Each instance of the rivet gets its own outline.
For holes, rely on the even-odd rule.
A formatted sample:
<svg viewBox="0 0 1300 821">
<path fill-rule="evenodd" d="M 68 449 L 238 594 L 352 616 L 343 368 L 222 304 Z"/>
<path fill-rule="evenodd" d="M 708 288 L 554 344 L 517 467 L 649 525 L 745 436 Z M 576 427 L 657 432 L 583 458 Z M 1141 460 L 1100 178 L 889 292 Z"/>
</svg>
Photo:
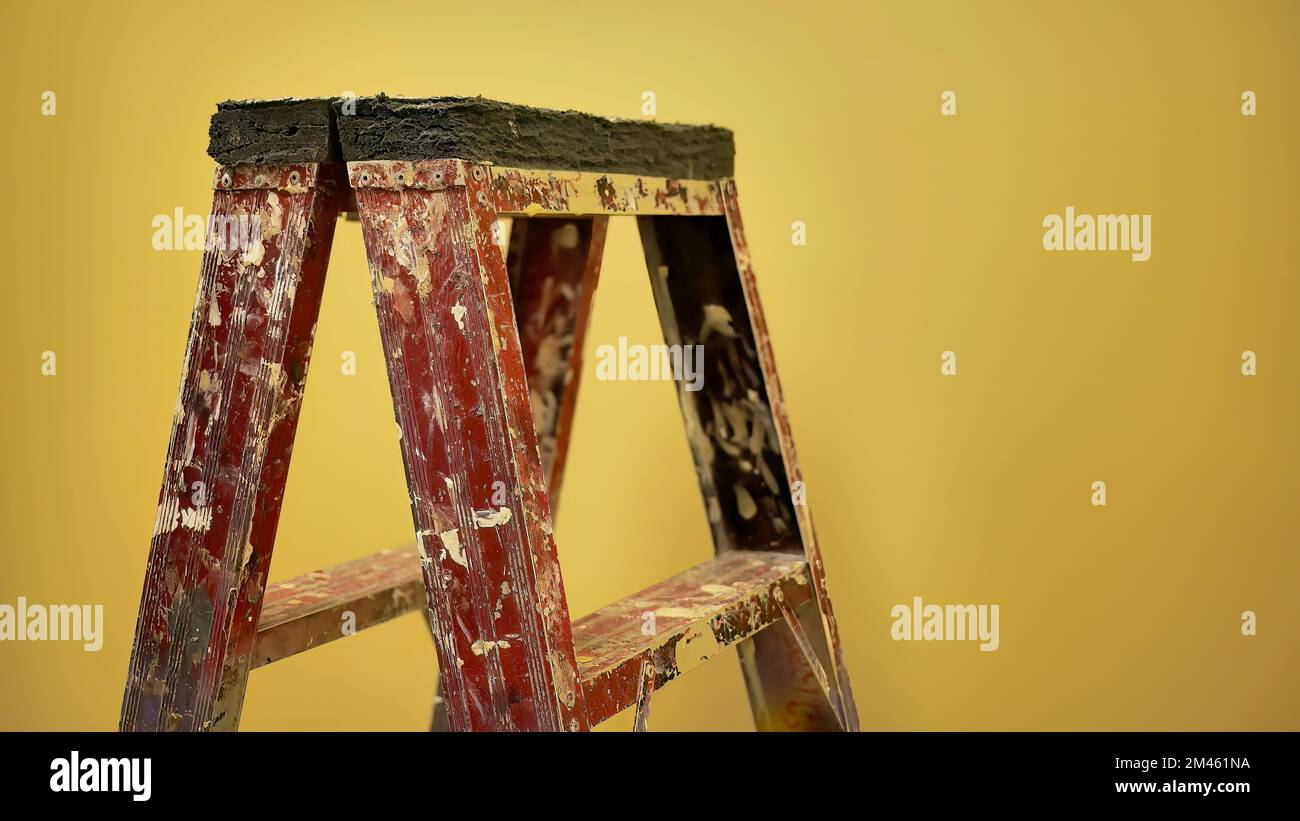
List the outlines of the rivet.
<svg viewBox="0 0 1300 821">
<path fill-rule="evenodd" d="M 399 172 L 396 176 L 396 181 L 400 184 L 405 183 L 405 175 L 403 172 Z"/>
<path fill-rule="evenodd" d="M 481 206 L 487 206 L 488 202 L 487 198 L 484 192 L 480 191 L 477 194 L 477 200 Z"/>
<path fill-rule="evenodd" d="M 298 171 L 292 171 L 289 178 L 291 184 L 296 185 L 298 184 L 300 179 L 300 175 Z"/>
<path fill-rule="evenodd" d="M 475 181 L 481 181 L 483 177 L 483 168 L 476 166 L 473 169 L 472 174 Z"/>
<path fill-rule="evenodd" d="M 370 181 L 370 174 L 367 172 L 363 172 L 360 177 L 360 181 L 362 185 L 368 185 Z"/>
<path fill-rule="evenodd" d="M 221 182 L 220 183 L 221 187 L 230 187 L 232 182 L 231 177 L 229 173 L 224 173 L 221 178 Z"/>
</svg>

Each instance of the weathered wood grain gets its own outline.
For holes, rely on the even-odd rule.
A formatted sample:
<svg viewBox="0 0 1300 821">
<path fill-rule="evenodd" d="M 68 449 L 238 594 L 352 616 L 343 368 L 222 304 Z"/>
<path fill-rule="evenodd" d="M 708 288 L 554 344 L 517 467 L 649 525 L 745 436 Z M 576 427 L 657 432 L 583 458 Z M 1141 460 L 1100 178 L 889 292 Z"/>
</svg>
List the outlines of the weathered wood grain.
<svg viewBox="0 0 1300 821">
<path fill-rule="evenodd" d="M 787 553 L 736 551 L 696 566 L 578 620 L 573 627 L 577 657 L 590 722 L 593 726 L 637 703 L 644 663 L 654 672 L 653 690 L 690 671 L 728 647 L 783 619 L 780 603 L 783 598 L 794 609 L 812 600 L 805 562 Z"/>
<path fill-rule="evenodd" d="M 201 730 L 237 728 L 303 393 L 321 295 L 341 194 L 337 167 L 309 165 L 219 167 L 215 173 L 213 215 L 219 219 L 250 219 L 257 230 L 233 245 L 216 245 L 205 250 L 162 482 L 121 717 L 122 730 Z"/>
<path fill-rule="evenodd" d="M 352 168 L 383 345 L 397 420 L 450 724 L 456 730 L 581 730 L 587 727 L 573 654 L 567 603 L 552 537 L 553 529 L 505 261 L 492 233 L 498 217 L 487 194 L 487 170 L 475 165 L 458 179 L 450 162 L 442 172 L 452 184 L 442 190 L 374 187 L 369 172 Z"/>
<path fill-rule="evenodd" d="M 388 550 L 322 570 L 317 570 L 270 585 L 266 591 L 257 631 L 257 640 L 252 667 L 260 667 L 376 625 L 421 607 L 424 602 L 424 588 L 417 549 L 410 547 Z"/>
</svg>

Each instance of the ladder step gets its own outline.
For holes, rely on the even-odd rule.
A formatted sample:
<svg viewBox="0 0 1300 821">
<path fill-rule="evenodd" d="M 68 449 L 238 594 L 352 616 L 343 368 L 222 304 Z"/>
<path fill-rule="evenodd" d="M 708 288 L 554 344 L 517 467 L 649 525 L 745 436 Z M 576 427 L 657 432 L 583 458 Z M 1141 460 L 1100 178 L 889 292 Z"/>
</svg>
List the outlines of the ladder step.
<svg viewBox="0 0 1300 821">
<path fill-rule="evenodd" d="M 345 636 L 345 627 L 355 632 L 384 622 L 410 611 L 424 607 L 426 595 L 416 548 L 412 546 L 387 550 L 324 570 L 317 570 L 268 586 L 259 621 L 256 648 L 252 666 L 256 668 Z M 344 619 L 350 611 L 353 619 Z"/>
<path fill-rule="evenodd" d="M 654 689 L 687 672 L 728 647 L 736 644 L 769 625 L 783 620 L 781 599 L 794 610 L 814 598 L 802 555 L 776 552 L 734 551 L 697 566 L 588 615 L 572 624 L 576 654 L 590 725 L 596 725 L 636 703 L 644 663 L 654 672 Z"/>
<path fill-rule="evenodd" d="M 580 676 L 591 725 L 608 719 L 636 702 L 643 662 L 652 665 L 655 690 L 722 651 L 783 618 L 777 592 L 795 610 L 812 599 L 805 562 L 797 553 L 734 551 L 697 566 L 592 613 L 574 623 L 573 632 Z M 355 633 L 424 606 L 425 592 L 416 548 L 408 545 L 269 585 L 259 624 L 254 669 L 345 636 L 345 612 L 354 614 L 349 626 Z"/>
</svg>

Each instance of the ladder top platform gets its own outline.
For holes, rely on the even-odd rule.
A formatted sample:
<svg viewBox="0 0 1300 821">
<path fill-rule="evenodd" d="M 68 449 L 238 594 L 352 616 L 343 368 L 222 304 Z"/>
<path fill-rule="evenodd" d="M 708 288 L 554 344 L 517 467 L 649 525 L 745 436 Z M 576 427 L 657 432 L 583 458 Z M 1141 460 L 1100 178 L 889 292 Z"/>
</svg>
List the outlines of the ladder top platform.
<svg viewBox="0 0 1300 821">
<path fill-rule="evenodd" d="M 611 119 L 573 111 L 557 111 L 471 97 L 393 98 L 382 94 L 374 97 L 230 101 L 219 104 L 210 124 L 209 156 L 226 165 L 379 160 L 455 159 L 528 169 L 595 171 L 706 180 L 730 177 L 734 169 L 734 139 L 731 131 L 718 127 L 659 123 L 646 120 Z"/>
</svg>

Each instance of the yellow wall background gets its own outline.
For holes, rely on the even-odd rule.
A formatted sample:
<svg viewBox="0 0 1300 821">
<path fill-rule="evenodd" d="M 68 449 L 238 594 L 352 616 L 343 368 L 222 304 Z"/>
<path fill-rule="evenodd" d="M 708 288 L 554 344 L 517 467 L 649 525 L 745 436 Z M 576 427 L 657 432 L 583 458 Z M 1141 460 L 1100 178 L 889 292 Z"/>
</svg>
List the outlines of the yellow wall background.
<svg viewBox="0 0 1300 821">
<path fill-rule="evenodd" d="M 1294 3 L 441 3 L 7 3 L 0 15 L 0 238 L 0 449 L 0 602 L 103 603 L 107 640 L 98 654 L 60 643 L 0 643 L 0 729 L 115 728 L 201 252 L 154 252 L 152 217 L 210 210 L 207 120 L 219 99 L 385 92 L 410 96 L 467 94 L 637 118 L 643 90 L 656 92 L 659 121 L 714 122 L 736 130 L 740 195 L 864 727 L 876 729 L 1300 729 L 1297 581 L 1300 484 L 1300 300 L 1295 197 L 1300 188 L 1300 11 Z M 411 541 L 412 530 L 357 222 L 340 224 L 271 577 L 281 578 Z M 706 558 L 711 549 L 673 390 L 659 383 L 599 382 L 586 373 L 557 535 L 571 609 L 578 616 Z M 424 625 L 413 615 L 252 674 L 244 729 L 423 729 L 428 719 L 436 659 Z M 589 343 L 661 340 L 633 223 L 613 222 Z M 751 728 L 739 666 L 724 660 L 655 694 L 652 729 Z M 1152 213 L 1152 259 L 1043 251 L 1041 219 L 1069 205 L 1090 213 Z M 1002 648 L 989 654 L 966 642 L 892 642 L 890 608 L 920 594 L 929 603 L 999 603 Z M 942 351 L 958 353 L 958 377 L 939 375 Z M 1259 376 L 1240 375 L 1241 351 L 1258 353 Z M 1108 482 L 1108 507 L 1090 505 L 1092 481 Z M 958 116 L 940 116 L 942 91 L 958 92 Z M 1241 611 L 1258 613 L 1258 636 L 1241 636 Z M 807 247 L 791 245 L 791 221 L 808 223 Z M 1258 117 L 1240 115 L 1240 94 L 1258 94 Z M 42 91 L 57 92 L 57 116 L 40 116 Z M 40 375 L 44 350 L 57 352 L 58 376 Z M 340 374 L 343 350 L 357 352 L 357 376 Z"/>
</svg>

